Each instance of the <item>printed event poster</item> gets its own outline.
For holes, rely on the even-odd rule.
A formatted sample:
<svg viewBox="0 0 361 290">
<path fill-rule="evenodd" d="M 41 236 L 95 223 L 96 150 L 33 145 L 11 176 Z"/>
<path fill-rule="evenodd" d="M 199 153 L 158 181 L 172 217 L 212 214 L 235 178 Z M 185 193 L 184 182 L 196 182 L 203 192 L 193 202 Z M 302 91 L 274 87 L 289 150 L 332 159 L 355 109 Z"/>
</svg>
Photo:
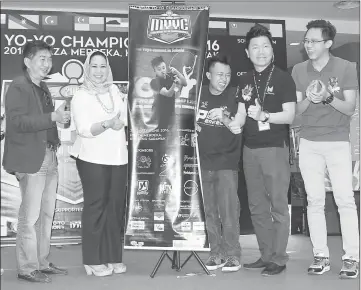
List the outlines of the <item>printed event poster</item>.
<svg viewBox="0 0 361 290">
<path fill-rule="evenodd" d="M 129 165 L 129 202 L 127 224 L 125 235 L 125 248 L 202 251 L 208 249 L 208 242 L 205 227 L 205 221 L 195 129 L 195 120 L 198 98 L 202 82 L 203 70 L 207 45 L 209 10 L 208 6 L 137 6 L 131 5 L 129 9 L 129 92 L 128 96 L 130 109 L 129 132 Z"/>
</svg>

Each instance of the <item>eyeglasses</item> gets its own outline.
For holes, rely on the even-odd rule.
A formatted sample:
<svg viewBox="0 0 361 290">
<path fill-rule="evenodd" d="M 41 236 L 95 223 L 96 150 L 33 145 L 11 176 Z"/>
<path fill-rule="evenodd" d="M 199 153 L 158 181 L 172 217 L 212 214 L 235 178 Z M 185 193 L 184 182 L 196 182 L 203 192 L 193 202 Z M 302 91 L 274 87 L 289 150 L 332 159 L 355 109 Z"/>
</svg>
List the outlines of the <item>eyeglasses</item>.
<svg viewBox="0 0 361 290">
<path fill-rule="evenodd" d="M 316 43 L 325 42 L 329 40 L 325 39 L 327 40 L 311 40 L 305 39 L 301 42 L 304 44 L 309 44 L 314 45 Z"/>
</svg>

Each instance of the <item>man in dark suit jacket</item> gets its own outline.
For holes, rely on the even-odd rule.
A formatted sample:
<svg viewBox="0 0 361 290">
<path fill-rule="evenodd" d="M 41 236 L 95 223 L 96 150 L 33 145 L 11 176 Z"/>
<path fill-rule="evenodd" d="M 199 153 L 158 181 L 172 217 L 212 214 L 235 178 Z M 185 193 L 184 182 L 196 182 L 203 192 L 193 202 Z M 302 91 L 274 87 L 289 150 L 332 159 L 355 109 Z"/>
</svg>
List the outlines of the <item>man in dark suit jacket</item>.
<svg viewBox="0 0 361 290">
<path fill-rule="evenodd" d="M 52 282 L 48 274 L 67 274 L 66 270 L 58 268 L 47 260 L 50 250 L 50 244 L 51 230 L 55 206 L 58 181 L 58 175 L 56 151 L 60 143 L 56 126 L 56 122 L 65 124 L 70 118 L 70 112 L 64 111 L 64 105 L 60 106 L 54 113 L 54 107 L 49 90 L 43 80 L 51 70 L 52 64 L 52 58 L 51 47 L 45 42 L 39 40 L 25 44 L 23 52 L 23 75 L 14 79 L 9 88 L 5 97 L 6 133 L 3 160 L 3 166 L 6 171 L 16 175 L 21 190 L 22 200 L 19 210 L 16 244 L 16 253 L 18 273 L 18 278 L 32 282 Z"/>
</svg>

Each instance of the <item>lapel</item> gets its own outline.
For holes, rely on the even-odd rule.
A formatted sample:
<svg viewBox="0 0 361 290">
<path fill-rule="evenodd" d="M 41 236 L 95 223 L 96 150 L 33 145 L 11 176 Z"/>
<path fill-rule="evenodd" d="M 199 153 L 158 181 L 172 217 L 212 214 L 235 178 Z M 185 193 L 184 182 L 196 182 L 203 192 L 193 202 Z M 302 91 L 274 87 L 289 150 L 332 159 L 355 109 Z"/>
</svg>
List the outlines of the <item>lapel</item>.
<svg viewBox="0 0 361 290">
<path fill-rule="evenodd" d="M 30 87 L 30 91 L 32 92 L 32 95 L 38 105 L 39 111 L 40 109 L 41 114 L 43 114 L 43 108 L 41 103 L 40 100 L 39 96 L 37 94 L 36 90 L 32 81 L 30 78 L 30 77 L 27 72 L 25 72 L 25 76 L 27 80 Z"/>
</svg>

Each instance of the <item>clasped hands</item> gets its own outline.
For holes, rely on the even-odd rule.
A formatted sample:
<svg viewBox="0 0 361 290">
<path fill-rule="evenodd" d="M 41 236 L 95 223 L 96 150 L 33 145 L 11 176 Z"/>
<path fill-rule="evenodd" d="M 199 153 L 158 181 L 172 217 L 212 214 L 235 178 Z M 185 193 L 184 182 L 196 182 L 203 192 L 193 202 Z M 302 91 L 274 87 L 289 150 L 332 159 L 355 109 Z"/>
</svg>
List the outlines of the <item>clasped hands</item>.
<svg viewBox="0 0 361 290">
<path fill-rule="evenodd" d="M 210 110 L 208 114 L 208 117 L 213 120 L 217 120 L 221 122 L 234 134 L 240 134 L 242 131 L 242 129 L 237 121 L 233 118 L 227 118 L 229 117 L 225 116 L 224 111 L 220 108 L 215 108 L 211 110 Z"/>
<path fill-rule="evenodd" d="M 311 102 L 316 104 L 320 103 L 324 101 L 331 95 L 325 84 L 320 80 L 313 80 L 309 85 L 307 88 L 306 93 L 306 98 Z M 319 90 L 317 90 L 317 87 L 319 87 Z"/>
</svg>

